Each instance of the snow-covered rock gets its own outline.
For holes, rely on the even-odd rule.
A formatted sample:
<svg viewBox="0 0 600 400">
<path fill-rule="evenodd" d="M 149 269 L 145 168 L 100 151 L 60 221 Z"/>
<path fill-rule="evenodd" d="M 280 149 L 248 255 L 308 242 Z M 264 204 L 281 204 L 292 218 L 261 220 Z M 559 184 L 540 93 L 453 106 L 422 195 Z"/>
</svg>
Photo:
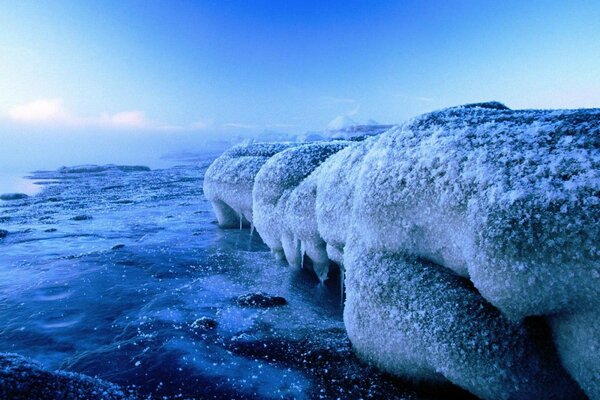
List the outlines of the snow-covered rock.
<svg viewBox="0 0 600 400">
<path fill-rule="evenodd" d="M 360 243 L 360 238 L 354 238 L 345 255 L 347 296 L 344 312 L 344 319 L 348 334 L 355 350 L 360 357 L 395 375 L 430 381 L 447 379 L 484 399 L 558 399 L 581 398 L 581 392 L 562 367 L 552 343 L 549 333 L 541 321 L 531 321 L 525 324 L 510 321 L 480 296 L 467 279 L 457 276 L 447 269 L 426 261 L 401 254 L 368 249 Z"/>
<path fill-rule="evenodd" d="M 421 116 L 402 126 L 382 134 L 363 161 L 354 205 L 353 220 L 370 247 L 394 251 L 406 251 L 442 265 L 472 280 L 482 295 L 508 315 L 517 319 L 530 315 L 549 314 L 577 309 L 587 302 L 597 303 L 600 293 L 598 282 L 600 253 L 600 197 L 600 110 L 567 111 L 505 110 L 457 107 Z"/>
<path fill-rule="evenodd" d="M 356 186 L 363 159 L 378 138 L 371 138 L 361 142 L 354 143 L 332 156 L 315 172 L 317 176 L 316 203 L 316 222 L 318 226 L 318 233 L 326 243 L 327 253 L 330 259 L 343 267 L 343 252 L 349 227 L 352 222 L 352 208 Z"/>
<path fill-rule="evenodd" d="M 244 143 L 229 149 L 216 159 L 206 171 L 203 185 L 204 195 L 211 203 L 216 214 L 219 225 L 224 228 L 238 227 L 245 223 L 252 223 L 252 192 L 256 175 L 265 162 L 274 155 L 294 145 L 290 143 Z"/>
<path fill-rule="evenodd" d="M 562 369 L 566 369 L 591 399 L 600 399 L 600 151 L 600 110 L 510 110 L 498 102 L 461 106 L 425 114 L 361 142 L 338 144 L 331 142 L 296 147 L 278 153 L 256 169 L 251 203 L 248 198 L 249 186 L 237 185 L 234 168 L 223 172 L 232 183 L 227 196 L 244 198 L 244 207 L 235 205 L 238 215 L 251 206 L 260 235 L 274 252 L 297 266 L 306 252 L 322 278 L 330 259 L 345 267 L 347 294 L 345 324 L 358 355 L 391 373 L 423 379 L 447 379 L 485 398 L 566 398 L 580 395 Z M 548 322 L 551 336 L 539 331 Z M 540 317 L 535 328 L 527 317 Z"/>
<path fill-rule="evenodd" d="M 279 258 L 285 257 L 291 265 L 299 265 L 301 261 L 301 243 L 297 236 L 297 232 L 304 231 L 302 224 L 315 221 L 313 201 L 297 196 L 293 197 L 303 209 L 312 209 L 311 216 L 297 224 L 292 217 L 286 222 L 286 207 L 291 194 L 320 164 L 333 154 L 347 146 L 350 142 L 334 141 L 308 144 L 290 148 L 275 155 L 265 163 L 256 176 L 253 193 L 253 214 L 255 227 L 263 240 Z M 315 263 L 315 271 L 322 280 L 327 275 L 328 265 Z M 306 183 L 300 190 L 308 195 L 311 193 L 310 183 Z M 299 211 L 300 218 L 304 218 Z"/>
</svg>

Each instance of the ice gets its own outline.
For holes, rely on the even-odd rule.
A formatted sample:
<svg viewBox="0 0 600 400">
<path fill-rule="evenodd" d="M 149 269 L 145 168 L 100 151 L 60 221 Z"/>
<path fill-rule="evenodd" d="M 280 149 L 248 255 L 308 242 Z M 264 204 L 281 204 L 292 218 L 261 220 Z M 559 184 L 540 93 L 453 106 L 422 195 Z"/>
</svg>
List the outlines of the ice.
<svg viewBox="0 0 600 400">
<path fill-rule="evenodd" d="M 580 396 L 562 368 L 566 369 L 590 398 L 600 399 L 600 253 L 600 110 L 511 110 L 500 103 L 493 102 L 454 107 L 422 115 L 368 139 L 332 150 L 334 142 L 296 147 L 275 155 L 258 170 L 253 190 L 254 223 L 265 242 L 278 256 L 297 266 L 307 254 L 322 279 L 331 260 L 345 268 L 347 294 L 345 325 L 358 355 L 391 373 L 420 379 L 449 380 L 484 398 L 563 398 Z"/>
<path fill-rule="evenodd" d="M 600 214 L 600 110 L 508 110 L 495 107 L 457 107 L 421 116 L 381 135 L 363 161 L 353 207 L 351 230 L 361 235 L 367 249 L 397 253 L 405 252 L 434 262 L 470 279 L 481 295 L 514 321 L 533 315 L 546 315 L 555 331 L 559 352 L 565 366 L 592 398 L 597 393 L 600 370 L 600 346 L 589 346 L 584 358 L 580 346 L 561 345 L 560 332 L 568 329 L 551 321 L 556 318 L 572 328 L 568 342 L 589 341 L 590 332 L 598 325 L 597 312 L 600 300 L 598 239 Z M 578 363 L 567 362 L 573 357 L 579 359 Z M 592 334 L 593 341 L 598 342 L 598 334 Z M 583 358 L 590 360 L 582 367 Z"/>
<path fill-rule="evenodd" d="M 561 366 L 547 330 L 540 321 L 531 321 L 527 324 L 512 322 L 481 297 L 468 281 L 435 264 L 400 254 L 366 249 L 356 238 L 345 254 L 347 295 L 344 319 L 349 337 L 357 354 L 362 358 L 393 374 L 420 380 L 435 381 L 447 379 L 484 399 L 557 399 L 580 398 L 581 392 Z"/>
<path fill-rule="evenodd" d="M 316 216 L 319 234 L 327 244 L 327 253 L 330 259 L 343 267 L 343 252 L 349 227 L 352 221 L 352 207 L 355 189 L 363 158 L 375 142 L 377 138 L 371 138 L 361 142 L 354 143 L 331 157 L 318 170 L 318 175 L 316 195 Z"/>
<path fill-rule="evenodd" d="M 204 188 L 204 195 L 211 202 L 220 226 L 226 228 L 233 228 L 241 226 L 245 223 L 252 223 L 252 193 L 255 177 L 259 170 L 270 157 L 292 146 L 292 143 L 244 143 L 231 148 L 212 163 L 205 173 Z"/>
<path fill-rule="evenodd" d="M 330 156 L 348 145 L 350 142 L 340 141 L 307 144 L 288 149 L 272 157 L 260 170 L 256 176 L 253 194 L 253 207 L 254 225 L 263 240 L 279 258 L 285 257 L 293 265 L 299 265 L 301 256 L 300 243 L 294 231 L 304 230 L 302 225 L 307 222 L 314 223 L 314 206 L 307 208 L 312 210 L 311 214 L 304 216 L 300 213 L 296 214 L 302 220 L 296 223 L 293 218 L 286 224 L 286 206 L 292 192 L 324 161 Z M 319 266 L 323 268 L 316 273 L 322 278 L 326 275 L 325 266 Z M 310 204 L 310 200 L 295 196 L 302 206 L 306 200 Z M 310 184 L 306 184 L 306 188 L 310 193 Z"/>
</svg>

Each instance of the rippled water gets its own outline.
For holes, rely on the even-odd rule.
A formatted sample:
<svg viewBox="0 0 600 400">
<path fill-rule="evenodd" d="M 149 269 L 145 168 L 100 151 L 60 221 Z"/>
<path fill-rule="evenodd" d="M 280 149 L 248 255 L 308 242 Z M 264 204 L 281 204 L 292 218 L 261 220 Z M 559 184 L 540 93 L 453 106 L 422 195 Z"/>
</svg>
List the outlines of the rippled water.
<svg viewBox="0 0 600 400">
<path fill-rule="evenodd" d="M 372 397 L 403 398 L 444 397 L 445 391 L 428 393 L 408 383 L 391 379 L 358 362 L 352 355 L 343 327 L 339 288 L 335 276 L 324 287 L 308 272 L 291 269 L 273 258 L 261 239 L 247 231 L 218 229 L 208 202 L 202 196 L 202 177 L 211 160 L 207 157 L 190 165 L 147 171 L 126 171 L 116 168 L 70 172 L 36 172 L 31 177 L 46 187 L 39 195 L 20 200 L 0 202 L 0 228 L 10 232 L 0 243 L 0 351 L 24 354 L 52 369 L 64 369 L 95 376 L 123 385 L 138 387 L 142 393 L 189 398 L 333 398 Z M 288 306 L 262 309 L 240 307 L 233 301 L 238 295 L 259 291 L 286 297 Z M 218 324 L 215 330 L 202 331 L 191 324 L 200 317 L 212 317 Z"/>
</svg>

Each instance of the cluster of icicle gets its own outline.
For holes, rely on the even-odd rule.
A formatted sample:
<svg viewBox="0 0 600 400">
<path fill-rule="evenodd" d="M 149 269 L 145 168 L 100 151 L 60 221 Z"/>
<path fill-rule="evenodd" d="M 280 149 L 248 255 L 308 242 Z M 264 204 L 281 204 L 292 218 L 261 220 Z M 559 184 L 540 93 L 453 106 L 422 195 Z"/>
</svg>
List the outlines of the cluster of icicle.
<svg viewBox="0 0 600 400">
<path fill-rule="evenodd" d="M 313 143 L 248 144 L 232 148 L 216 160 L 206 172 L 204 190 L 223 228 L 251 224 L 276 255 L 299 267 L 307 257 L 319 278 L 325 279 L 332 264 L 344 270 L 346 291 L 344 323 L 357 355 L 394 375 L 432 381 L 450 381 L 485 399 L 564 399 L 585 397 L 600 398 L 600 110 L 511 110 L 496 102 L 456 107 L 426 114 L 361 141 L 336 141 Z"/>
</svg>

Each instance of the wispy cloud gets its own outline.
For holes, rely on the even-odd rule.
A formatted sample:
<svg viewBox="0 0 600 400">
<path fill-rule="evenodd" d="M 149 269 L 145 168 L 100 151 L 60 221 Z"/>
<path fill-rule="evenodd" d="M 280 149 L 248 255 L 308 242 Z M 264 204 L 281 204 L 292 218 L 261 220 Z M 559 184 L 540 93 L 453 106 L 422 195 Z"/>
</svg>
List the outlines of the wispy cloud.
<svg viewBox="0 0 600 400">
<path fill-rule="evenodd" d="M 103 113 L 98 116 L 92 116 L 90 117 L 77 115 L 66 107 L 63 100 L 59 98 L 52 98 L 50 99 L 40 99 L 27 103 L 15 106 L 9 109 L 7 113 L 7 117 L 14 122 L 32 124 L 48 124 L 65 126 L 80 127 L 92 126 L 114 128 L 148 128 L 153 126 L 142 111 L 135 110 L 131 111 L 125 111 L 114 113 Z"/>
<path fill-rule="evenodd" d="M 357 100 L 353 98 L 345 97 L 325 96 L 323 96 L 322 99 L 326 104 L 334 105 L 335 104 L 352 104 L 357 102 Z"/>
<path fill-rule="evenodd" d="M 159 123 L 148 118 L 144 112 L 139 110 L 133 110 L 110 113 L 105 112 L 95 116 L 83 116 L 72 111 L 61 98 L 49 98 L 35 100 L 28 103 L 17 105 L 8 109 L 3 117 L 15 123 L 45 126 L 56 126 L 78 128 L 94 128 L 153 131 L 162 132 L 188 132 L 212 130 L 217 131 L 243 130 L 280 129 L 293 128 L 294 124 L 280 123 L 274 123 L 263 125 L 241 122 L 216 123 L 213 118 L 199 119 L 192 123 L 184 124 Z"/>
<path fill-rule="evenodd" d="M 231 123 L 227 123 L 223 124 L 223 127 L 228 128 L 242 129 L 246 129 L 250 130 L 253 129 L 257 129 L 258 127 L 257 125 L 244 123 L 238 123 L 235 122 Z"/>
<path fill-rule="evenodd" d="M 407 95 L 403 93 L 398 93 L 394 95 L 394 97 L 404 99 L 402 100 L 413 101 L 426 102 L 428 103 L 433 102 L 436 100 L 434 98 L 422 96 L 417 96 Z"/>
</svg>

